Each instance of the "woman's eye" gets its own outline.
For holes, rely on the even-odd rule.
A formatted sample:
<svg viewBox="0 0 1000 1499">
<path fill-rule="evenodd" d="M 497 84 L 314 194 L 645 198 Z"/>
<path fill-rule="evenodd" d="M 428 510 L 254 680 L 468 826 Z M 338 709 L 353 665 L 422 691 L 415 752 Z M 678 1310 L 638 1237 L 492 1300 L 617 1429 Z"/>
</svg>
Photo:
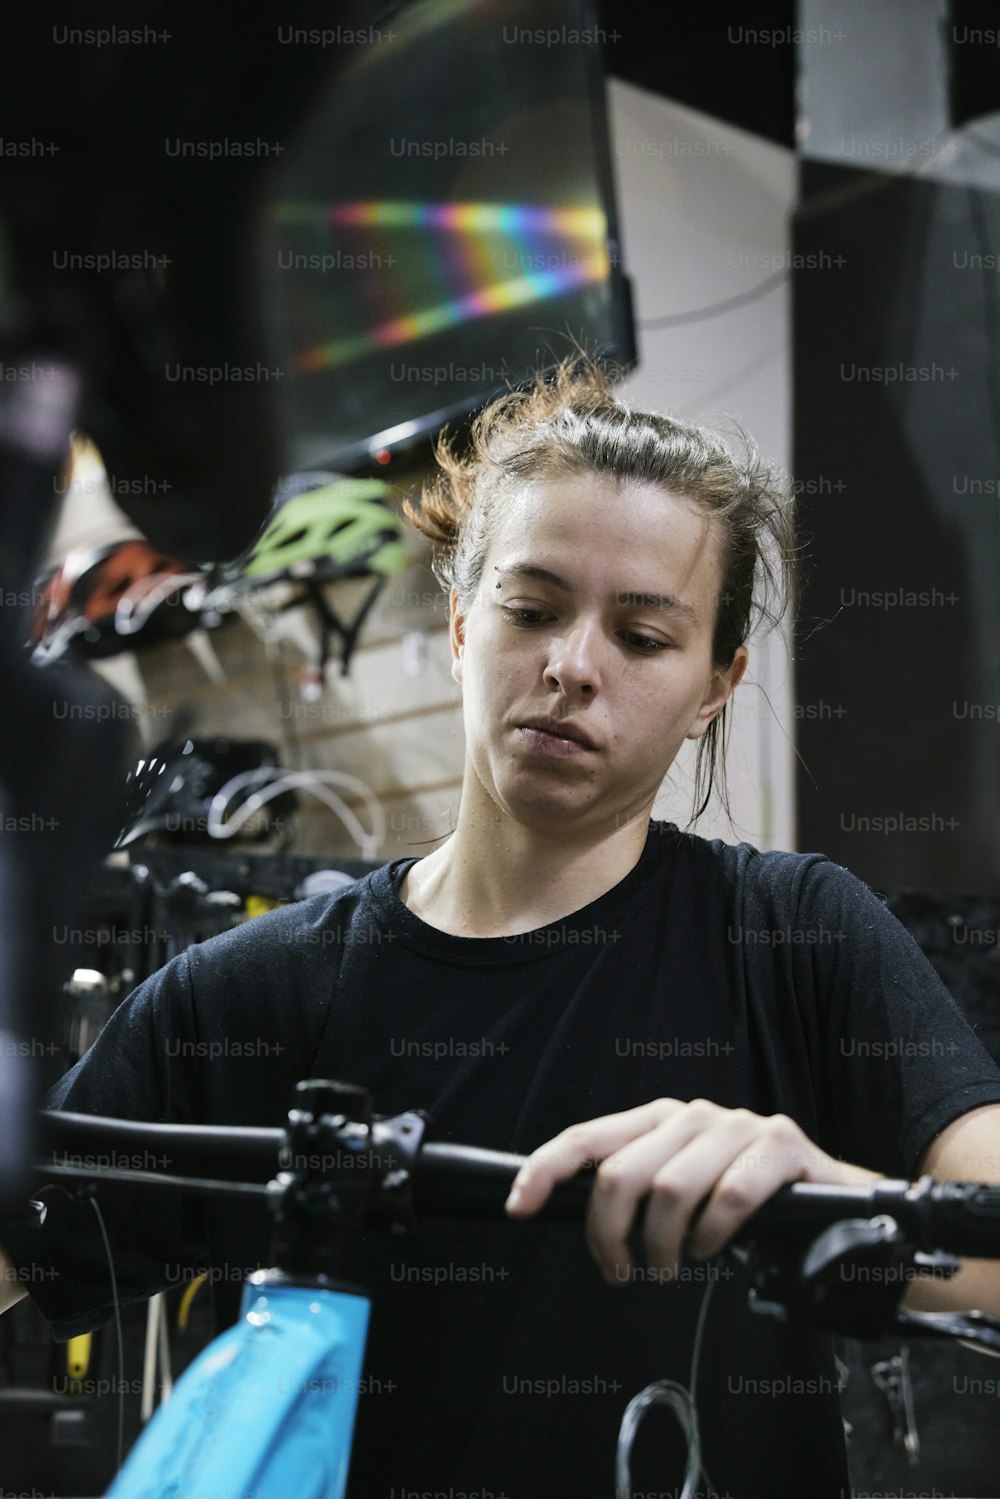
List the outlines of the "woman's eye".
<svg viewBox="0 0 1000 1499">
<path fill-rule="evenodd" d="M 651 654 L 671 648 L 669 642 L 663 641 L 640 635 L 634 632 L 625 632 L 625 639 L 642 653 Z"/>
<path fill-rule="evenodd" d="M 621 636 L 627 644 L 641 654 L 651 655 L 673 648 L 670 642 L 643 635 L 637 632 L 623 631 Z M 545 611 L 525 606 L 502 605 L 503 611 L 514 624 L 527 627 L 534 626 L 553 617 Z"/>
<path fill-rule="evenodd" d="M 543 611 L 524 607 L 510 606 L 503 606 L 505 613 L 517 623 L 526 624 L 536 624 L 543 618 Z M 524 616 L 532 616 L 527 618 Z"/>
</svg>

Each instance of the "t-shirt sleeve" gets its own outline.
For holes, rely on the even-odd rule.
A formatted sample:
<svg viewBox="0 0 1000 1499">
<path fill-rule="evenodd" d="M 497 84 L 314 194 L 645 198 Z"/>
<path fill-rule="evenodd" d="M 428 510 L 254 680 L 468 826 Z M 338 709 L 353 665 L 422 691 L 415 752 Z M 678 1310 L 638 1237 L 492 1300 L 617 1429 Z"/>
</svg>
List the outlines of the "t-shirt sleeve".
<svg viewBox="0 0 1000 1499">
<path fill-rule="evenodd" d="M 196 1028 L 189 955 L 183 952 L 138 986 L 115 1011 L 86 1055 L 48 1092 L 47 1108 L 154 1122 L 192 1123 L 199 1115 L 199 1071 L 181 1060 L 193 1050 Z M 115 1310 L 105 1245 L 92 1203 L 77 1199 L 68 1185 L 47 1185 L 34 1194 L 47 1210 L 41 1226 L 0 1219 L 0 1238 L 29 1292 L 60 1342 L 108 1322 Z M 108 1182 L 100 1184 L 97 1196 L 114 1259 L 118 1299 L 122 1305 L 144 1299 L 206 1261 L 204 1218 L 200 1200 L 173 1191 Z M 134 1166 L 134 1160 L 101 1160 L 93 1165 Z"/>
<path fill-rule="evenodd" d="M 824 857 L 805 864 L 798 900 L 798 930 L 816 939 L 800 947 L 800 961 L 810 966 L 812 987 L 821 1016 L 821 1055 L 817 1060 L 844 1159 L 891 1176 L 915 1179 L 924 1150 L 947 1125 L 971 1109 L 1000 1102 L 1000 1070 L 963 1016 L 936 971 L 907 930 L 865 882 Z"/>
</svg>

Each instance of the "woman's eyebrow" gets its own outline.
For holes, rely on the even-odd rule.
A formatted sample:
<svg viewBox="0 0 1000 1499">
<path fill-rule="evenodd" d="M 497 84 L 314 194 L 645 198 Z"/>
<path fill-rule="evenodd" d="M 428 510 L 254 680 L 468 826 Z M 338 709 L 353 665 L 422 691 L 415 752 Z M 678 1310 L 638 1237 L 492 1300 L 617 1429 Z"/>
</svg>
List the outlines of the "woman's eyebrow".
<svg viewBox="0 0 1000 1499">
<path fill-rule="evenodd" d="M 696 625 L 698 621 L 698 615 L 692 607 L 669 594 L 653 593 L 630 590 L 613 590 L 610 595 L 615 603 L 654 609 L 680 617 Z M 572 592 L 572 585 L 563 578 L 546 568 L 535 564 L 521 563 L 500 569 L 501 573 L 517 577 L 529 577 L 548 582 L 566 592 Z"/>
</svg>

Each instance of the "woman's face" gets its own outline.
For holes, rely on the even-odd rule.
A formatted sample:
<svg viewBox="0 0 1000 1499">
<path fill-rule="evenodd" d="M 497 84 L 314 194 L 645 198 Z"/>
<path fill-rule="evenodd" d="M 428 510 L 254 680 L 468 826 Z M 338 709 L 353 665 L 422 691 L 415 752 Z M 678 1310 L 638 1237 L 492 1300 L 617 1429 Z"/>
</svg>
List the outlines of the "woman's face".
<svg viewBox="0 0 1000 1499">
<path fill-rule="evenodd" d="M 497 808 L 526 826 L 583 832 L 616 828 L 648 811 L 684 739 L 701 737 L 744 672 L 748 653 L 741 647 L 729 672 L 712 674 L 711 645 L 720 583 L 715 522 L 692 502 L 643 483 L 617 490 L 596 475 L 526 484 L 499 518 L 476 596 L 463 618 L 452 593 L 451 630 L 455 676 L 463 688 L 467 769 Z M 564 719 L 567 730 L 587 737 L 587 746 L 530 728 L 531 720 Z"/>
</svg>

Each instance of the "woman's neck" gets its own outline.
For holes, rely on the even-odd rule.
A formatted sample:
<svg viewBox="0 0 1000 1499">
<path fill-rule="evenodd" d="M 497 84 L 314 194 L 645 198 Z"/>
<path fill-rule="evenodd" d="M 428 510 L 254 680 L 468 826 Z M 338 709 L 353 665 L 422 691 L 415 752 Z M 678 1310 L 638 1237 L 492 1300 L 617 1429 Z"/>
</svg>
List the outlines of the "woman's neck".
<svg viewBox="0 0 1000 1499">
<path fill-rule="evenodd" d="M 609 831 L 571 838 L 566 830 L 537 829 L 495 814 L 487 823 L 460 814 L 456 830 L 440 848 L 411 866 L 398 892 L 405 905 L 425 923 L 453 935 L 472 937 L 512 936 L 552 924 L 596 900 L 624 878 L 640 860 L 648 831 L 648 808 L 638 817 Z"/>
</svg>

